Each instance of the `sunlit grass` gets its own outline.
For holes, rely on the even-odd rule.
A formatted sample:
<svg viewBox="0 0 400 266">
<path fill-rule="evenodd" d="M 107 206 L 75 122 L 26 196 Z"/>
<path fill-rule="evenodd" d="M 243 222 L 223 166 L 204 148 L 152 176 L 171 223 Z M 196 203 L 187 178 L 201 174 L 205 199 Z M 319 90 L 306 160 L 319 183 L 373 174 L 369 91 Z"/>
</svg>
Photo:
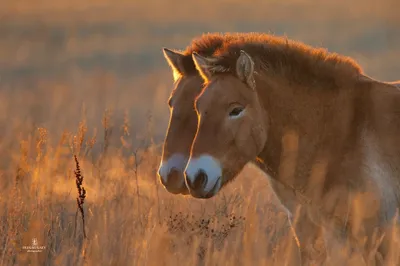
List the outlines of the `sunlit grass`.
<svg viewBox="0 0 400 266">
<path fill-rule="evenodd" d="M 48 143 L 46 129 L 38 129 L 27 136 L 21 144 L 21 148 L 10 164 L 10 168 L 15 168 L 6 177 L 12 180 L 2 191 L 0 204 L 2 211 L 1 241 L 2 245 L 1 263 L 5 265 L 37 263 L 39 265 L 67 264 L 78 265 L 84 262 L 90 265 L 165 265 L 174 264 L 178 261 L 190 265 L 197 260 L 214 264 L 218 261 L 218 265 L 231 264 L 240 260 L 249 263 L 264 253 L 259 253 L 260 245 L 267 248 L 271 241 L 265 238 L 280 229 L 279 213 L 264 194 L 260 200 L 256 196 L 260 191 L 254 190 L 250 184 L 238 189 L 230 188 L 215 199 L 204 201 L 169 195 L 161 186 L 154 173 L 159 159 L 159 150 L 152 146 L 142 148 L 128 157 L 121 154 L 122 146 L 112 152 L 102 151 L 97 161 L 89 159 L 91 143 L 81 124 L 77 134 L 64 134 L 55 147 Z M 85 203 L 79 205 L 85 215 L 85 229 L 77 210 L 77 192 L 75 180 L 82 175 L 83 179 L 79 179 L 86 191 Z M 40 253 L 27 253 L 22 250 L 22 246 L 30 245 L 32 238 L 37 238 L 40 245 L 45 245 L 46 249 Z M 254 169 L 249 169 L 253 176 L 243 176 L 239 178 L 255 179 L 262 183 L 262 175 Z M 71 152 L 78 154 L 79 168 Z M 244 258 L 241 252 L 249 252 Z M 88 238 L 83 238 L 85 230 Z M 265 222 L 260 225 L 260 218 Z"/>
<path fill-rule="evenodd" d="M 154 144 L 133 148 L 114 144 L 106 151 L 104 144 L 110 136 L 106 134 L 125 125 L 122 135 L 135 132 L 129 130 L 129 123 L 125 120 L 121 125 L 113 123 L 110 127 L 111 120 L 104 124 L 96 140 L 86 133 L 90 131 L 81 120 L 75 133 L 66 131 L 53 145 L 46 129 L 39 128 L 22 137 L 19 150 L 16 150 L 7 170 L 3 172 L 2 180 L 9 180 L 2 188 L 0 201 L 1 219 L 0 235 L 1 251 L 0 256 L 2 265 L 178 265 L 257 265 L 281 265 L 284 261 L 298 258 L 290 246 L 292 239 L 286 217 L 273 194 L 264 175 L 254 166 L 248 165 L 235 181 L 216 197 L 208 200 L 199 200 L 188 197 L 171 195 L 162 187 L 156 176 L 156 171 L 160 157 L 160 146 Z M 29 253 L 21 248 L 30 244 L 34 237 L 47 248 L 42 253 Z M 85 187 L 85 204 L 77 204 L 77 197 L 82 198 L 82 193 L 77 193 L 77 182 L 79 176 L 79 187 Z M 97 155 L 94 148 L 98 145 L 102 146 Z M 76 154 L 79 165 L 79 174 L 77 162 L 72 154 Z M 85 223 L 81 218 L 83 212 Z"/>
</svg>

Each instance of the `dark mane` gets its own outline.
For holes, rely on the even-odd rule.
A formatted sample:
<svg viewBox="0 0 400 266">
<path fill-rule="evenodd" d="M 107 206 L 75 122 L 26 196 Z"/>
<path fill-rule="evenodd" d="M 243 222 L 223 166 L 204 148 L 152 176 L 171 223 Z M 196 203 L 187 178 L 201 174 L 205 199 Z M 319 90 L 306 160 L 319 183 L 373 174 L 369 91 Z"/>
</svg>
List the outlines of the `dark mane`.
<svg viewBox="0 0 400 266">
<path fill-rule="evenodd" d="M 183 52 L 184 56 L 182 62 L 183 69 L 184 73 L 181 74 L 188 75 L 198 75 L 198 71 L 197 71 L 194 63 L 192 57 L 192 53 L 196 52 L 201 55 L 207 57 L 211 56 L 219 49 L 223 47 L 224 43 L 232 41 L 237 38 L 238 34 L 226 34 L 226 35 L 218 33 L 207 33 L 195 39 L 193 39 L 190 45 L 186 47 L 185 51 Z"/>
<path fill-rule="evenodd" d="M 274 75 L 278 75 L 287 80 L 294 81 L 301 84 L 317 83 L 323 83 L 324 86 L 334 86 L 347 77 L 353 77 L 363 72 L 361 67 L 351 58 L 334 53 L 330 53 L 325 49 L 312 47 L 299 42 L 294 41 L 281 37 L 272 36 L 267 34 L 255 33 L 243 33 L 236 34 L 236 38 L 226 39 L 221 47 L 214 54 L 218 59 L 213 64 L 215 68 L 214 74 L 225 73 L 236 75 L 236 62 L 240 54 L 240 50 L 243 50 L 251 56 L 255 63 L 255 70 L 260 73 L 264 70 Z M 203 39 L 202 42 L 206 43 L 208 41 Z"/>
</svg>

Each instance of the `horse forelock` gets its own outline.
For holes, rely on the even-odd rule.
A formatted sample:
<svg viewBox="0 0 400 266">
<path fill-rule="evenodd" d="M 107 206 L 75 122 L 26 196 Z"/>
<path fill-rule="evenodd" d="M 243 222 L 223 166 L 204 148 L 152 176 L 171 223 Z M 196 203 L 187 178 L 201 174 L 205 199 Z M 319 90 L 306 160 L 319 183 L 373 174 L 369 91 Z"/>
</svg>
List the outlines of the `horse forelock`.
<svg viewBox="0 0 400 266">
<path fill-rule="evenodd" d="M 223 46 L 224 42 L 228 41 L 234 37 L 234 35 L 225 35 L 218 33 L 207 33 L 197 38 L 193 39 L 191 43 L 187 46 L 183 53 L 182 63 L 184 71 L 183 75 L 198 75 L 198 71 L 197 71 L 194 63 L 192 57 L 192 53 L 196 52 L 197 53 L 203 56 L 210 57 L 220 48 Z"/>
</svg>

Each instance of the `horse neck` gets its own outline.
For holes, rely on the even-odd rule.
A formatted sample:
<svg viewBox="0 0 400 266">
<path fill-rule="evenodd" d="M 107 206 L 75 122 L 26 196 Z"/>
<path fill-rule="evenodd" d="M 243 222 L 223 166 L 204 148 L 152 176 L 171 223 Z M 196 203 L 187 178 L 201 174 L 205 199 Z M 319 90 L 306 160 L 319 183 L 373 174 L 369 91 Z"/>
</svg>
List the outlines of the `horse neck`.
<svg viewBox="0 0 400 266">
<path fill-rule="evenodd" d="M 283 81 L 273 81 L 261 78 L 256 80 L 258 93 L 266 115 L 265 121 L 268 125 L 268 134 L 266 143 L 258 158 L 264 165 L 263 170 L 273 178 L 278 179 L 291 177 L 297 180 L 302 180 L 301 176 L 309 175 L 312 167 L 318 157 L 330 156 L 329 161 L 337 161 L 356 138 L 358 133 L 356 126 L 352 126 L 357 119 L 355 109 L 355 99 L 351 89 L 345 90 L 329 90 L 322 88 L 312 88 L 290 85 Z M 288 182 L 294 187 L 303 185 L 292 180 Z"/>
</svg>

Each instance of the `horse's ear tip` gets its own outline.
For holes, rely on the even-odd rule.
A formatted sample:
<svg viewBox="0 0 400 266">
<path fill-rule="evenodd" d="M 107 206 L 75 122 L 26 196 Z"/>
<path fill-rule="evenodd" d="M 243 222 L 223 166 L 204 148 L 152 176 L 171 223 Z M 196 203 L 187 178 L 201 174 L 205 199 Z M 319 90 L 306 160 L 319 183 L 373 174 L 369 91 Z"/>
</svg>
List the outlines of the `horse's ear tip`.
<svg viewBox="0 0 400 266">
<path fill-rule="evenodd" d="M 169 49 L 165 47 L 162 47 L 162 51 L 164 55 L 168 55 L 172 54 L 172 51 Z"/>
</svg>

